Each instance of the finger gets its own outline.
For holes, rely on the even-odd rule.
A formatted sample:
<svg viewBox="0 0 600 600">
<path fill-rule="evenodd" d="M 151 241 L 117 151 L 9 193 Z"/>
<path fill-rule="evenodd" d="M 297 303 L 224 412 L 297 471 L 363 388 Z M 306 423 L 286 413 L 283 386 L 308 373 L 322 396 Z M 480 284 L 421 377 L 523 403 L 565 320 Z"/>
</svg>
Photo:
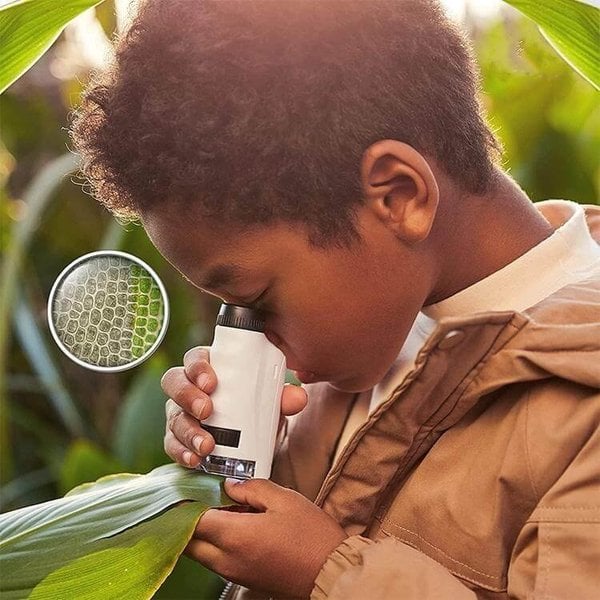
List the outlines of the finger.
<svg viewBox="0 0 600 600">
<path fill-rule="evenodd" d="M 240 504 L 245 504 L 261 511 L 265 511 L 269 508 L 275 508 L 288 500 L 289 494 L 295 494 L 292 490 L 279 486 L 271 481 L 266 479 L 236 480 L 238 479 L 227 478 L 224 484 L 224 490 L 229 497 Z"/>
<path fill-rule="evenodd" d="M 298 413 L 306 407 L 308 400 L 307 391 L 302 387 L 291 384 L 284 384 L 281 400 L 281 411 L 283 415 L 290 416 Z"/>
<path fill-rule="evenodd" d="M 220 573 L 223 566 L 225 554 L 221 549 L 206 541 L 192 538 L 183 551 L 187 556 L 200 563 L 212 571 L 226 577 L 228 576 L 224 573 Z"/>
<path fill-rule="evenodd" d="M 169 398 L 165 404 L 166 425 L 166 429 L 169 429 L 169 425 L 170 420 L 174 418 L 177 413 L 182 412 L 183 409 L 175 402 L 170 398 Z"/>
<path fill-rule="evenodd" d="M 174 436 L 177 440 L 191 451 L 201 456 L 206 456 L 214 449 L 215 443 L 213 436 L 202 428 L 199 421 L 184 411 L 180 409 L 177 411 L 172 409 L 167 419 L 167 429 L 171 431 Z"/>
<path fill-rule="evenodd" d="M 188 379 L 200 389 L 209 394 L 213 392 L 217 384 L 217 377 L 213 368 L 210 364 L 210 360 L 209 347 L 203 346 L 197 346 L 187 351 L 183 359 L 185 373 Z"/>
<path fill-rule="evenodd" d="M 187 378 L 183 367 L 174 367 L 165 372 L 161 380 L 161 386 L 164 392 L 185 411 L 200 420 L 206 419 L 212 412 L 212 402 L 208 394 L 202 391 Z"/>
<path fill-rule="evenodd" d="M 170 430 L 166 432 L 164 439 L 164 449 L 167 455 L 173 460 L 184 467 L 195 468 L 199 465 L 201 459 L 198 455 L 192 452 L 185 446 L 178 441 Z"/>
<path fill-rule="evenodd" d="M 249 527 L 257 526 L 256 518 L 260 516 L 264 516 L 264 513 L 231 511 L 221 508 L 208 509 L 202 516 L 194 528 L 193 538 L 201 539 L 219 547 L 234 544 L 236 540 L 239 540 L 240 532 Z"/>
</svg>

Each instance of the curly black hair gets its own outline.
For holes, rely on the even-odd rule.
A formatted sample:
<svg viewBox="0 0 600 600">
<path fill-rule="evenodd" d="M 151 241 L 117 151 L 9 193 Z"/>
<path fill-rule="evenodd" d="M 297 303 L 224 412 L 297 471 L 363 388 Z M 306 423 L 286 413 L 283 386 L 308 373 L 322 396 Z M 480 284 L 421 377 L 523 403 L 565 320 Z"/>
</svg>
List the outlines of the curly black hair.
<svg viewBox="0 0 600 600">
<path fill-rule="evenodd" d="M 479 77 L 469 44 L 435 0 L 145 0 L 125 34 L 116 43 L 114 60 L 106 71 L 94 75 L 74 116 L 70 138 L 82 158 L 81 169 L 97 199 L 120 218 L 136 219 L 146 210 L 170 206 L 171 201 L 226 223 L 252 225 L 280 221 L 304 224 L 313 246 L 351 245 L 358 237 L 355 225 L 356 208 L 362 201 L 359 165 L 364 150 L 378 139 L 397 139 L 436 159 L 448 175 L 465 191 L 482 194 L 490 187 L 500 146 L 485 122 L 479 101 Z"/>
</svg>

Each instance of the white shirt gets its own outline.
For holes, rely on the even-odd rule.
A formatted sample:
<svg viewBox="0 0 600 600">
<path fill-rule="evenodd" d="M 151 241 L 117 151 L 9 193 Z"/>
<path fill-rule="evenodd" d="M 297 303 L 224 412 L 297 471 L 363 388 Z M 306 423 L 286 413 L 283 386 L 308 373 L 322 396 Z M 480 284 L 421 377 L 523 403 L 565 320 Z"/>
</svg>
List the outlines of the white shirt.
<svg viewBox="0 0 600 600">
<path fill-rule="evenodd" d="M 561 200 L 548 200 L 534 205 L 555 229 L 554 233 L 508 265 L 446 299 L 423 308 L 417 317 L 399 354 L 388 372 L 373 389 L 369 400 L 368 395 L 362 395 L 351 411 L 339 440 L 335 460 L 358 427 L 367 419 L 369 414 L 399 386 L 413 366 L 417 354 L 442 317 L 463 316 L 480 312 L 512 310 L 521 311 L 534 305 L 563 287 L 600 274 L 600 246 L 592 237 L 586 223 L 583 207 L 573 202 Z"/>
</svg>

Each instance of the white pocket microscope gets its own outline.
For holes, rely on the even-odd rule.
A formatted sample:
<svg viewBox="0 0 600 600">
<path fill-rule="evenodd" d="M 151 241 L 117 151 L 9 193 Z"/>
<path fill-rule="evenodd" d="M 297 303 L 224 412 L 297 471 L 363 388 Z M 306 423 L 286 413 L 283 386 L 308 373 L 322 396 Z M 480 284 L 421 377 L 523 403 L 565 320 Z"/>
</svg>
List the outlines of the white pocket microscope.
<svg viewBox="0 0 600 600">
<path fill-rule="evenodd" d="M 223 303 L 217 318 L 213 343 L 210 350 L 210 362 L 217 376 L 217 387 L 211 395 L 213 412 L 201 425 L 214 437 L 216 445 L 212 454 L 204 457 L 198 468 L 212 474 L 243 479 L 254 478 L 269 478 L 272 464 L 280 416 L 280 405 L 286 372 L 285 355 L 264 336 L 264 321 L 259 312 L 247 307 Z"/>
</svg>

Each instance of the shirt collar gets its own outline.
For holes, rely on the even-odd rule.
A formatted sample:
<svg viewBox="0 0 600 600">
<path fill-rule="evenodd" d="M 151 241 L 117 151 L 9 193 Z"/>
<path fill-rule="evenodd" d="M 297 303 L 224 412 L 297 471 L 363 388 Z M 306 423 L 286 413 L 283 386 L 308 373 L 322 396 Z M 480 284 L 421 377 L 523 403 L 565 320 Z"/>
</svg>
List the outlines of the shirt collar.
<svg viewBox="0 0 600 600">
<path fill-rule="evenodd" d="M 446 299 L 423 308 L 422 312 L 428 317 L 437 321 L 444 317 L 461 316 L 485 311 L 524 310 L 536 304 L 566 285 L 584 279 L 586 275 L 600 268 L 600 247 L 593 238 L 588 228 L 583 207 L 574 202 L 562 200 L 548 200 L 534 205 L 555 229 L 554 233 L 508 265 Z"/>
</svg>

